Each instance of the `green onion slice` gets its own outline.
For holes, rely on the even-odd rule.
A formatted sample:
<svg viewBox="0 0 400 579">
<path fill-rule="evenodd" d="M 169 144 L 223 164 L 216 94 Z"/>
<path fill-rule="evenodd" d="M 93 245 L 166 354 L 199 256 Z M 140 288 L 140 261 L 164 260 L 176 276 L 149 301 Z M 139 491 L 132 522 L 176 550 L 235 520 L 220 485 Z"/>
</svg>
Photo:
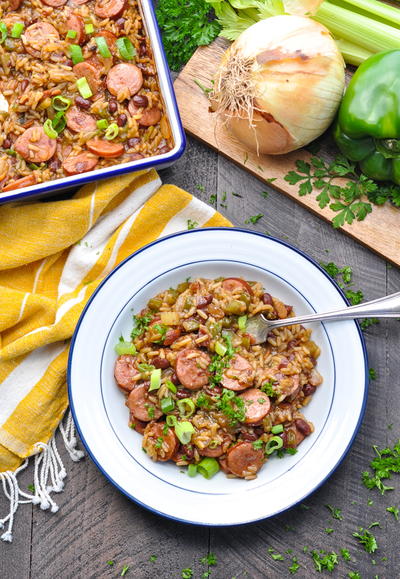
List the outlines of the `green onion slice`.
<svg viewBox="0 0 400 579">
<path fill-rule="evenodd" d="M 183 417 L 187 418 L 193 415 L 195 411 L 195 405 L 193 401 L 189 398 L 183 398 L 185 399 L 178 400 L 177 405 L 180 413 Z"/>
<path fill-rule="evenodd" d="M 74 65 L 84 61 L 84 60 L 81 47 L 79 45 L 71 44 L 70 47 L 70 55 Z"/>
<path fill-rule="evenodd" d="M 116 344 L 115 348 L 115 352 L 119 355 L 124 355 L 128 354 L 131 355 L 135 355 L 137 352 L 135 346 L 131 342 L 127 342 L 122 340 Z"/>
<path fill-rule="evenodd" d="M 11 149 L 5 149 L 5 153 L 11 156 L 16 156 L 16 154 L 15 150 Z"/>
<path fill-rule="evenodd" d="M 96 126 L 97 124 L 98 129 L 103 130 L 107 129 L 108 125 L 108 121 L 105 119 L 101 119 L 96 121 Z"/>
<path fill-rule="evenodd" d="M 193 477 L 197 475 L 197 465 L 195 464 L 190 464 L 189 463 L 187 473 L 188 471 L 188 476 Z"/>
<path fill-rule="evenodd" d="M 216 342 L 215 347 L 215 352 L 221 357 L 225 355 L 227 351 L 227 347 L 220 342 Z"/>
<path fill-rule="evenodd" d="M 92 34 L 94 31 L 94 25 L 91 23 L 89 23 L 85 25 L 85 30 L 86 34 Z"/>
<path fill-rule="evenodd" d="M 21 37 L 23 31 L 25 26 L 24 23 L 20 22 L 16 22 L 13 26 L 11 32 L 11 37 L 16 39 Z"/>
<path fill-rule="evenodd" d="M 78 89 L 79 92 L 83 98 L 87 99 L 93 96 L 93 94 L 91 90 L 87 80 L 86 77 L 82 77 L 77 80 L 76 85 Z M 74 44 L 70 47 L 75 46 Z"/>
<path fill-rule="evenodd" d="M 100 55 L 105 58 L 110 58 L 113 56 L 112 55 L 109 49 L 107 42 L 105 38 L 101 36 L 100 36 L 95 38 L 95 39 Z"/>
<path fill-rule="evenodd" d="M 168 415 L 166 418 L 166 424 L 170 427 L 175 427 L 178 421 L 177 420 L 176 416 L 172 415 Z"/>
<path fill-rule="evenodd" d="M 182 444 L 186 444 L 190 443 L 192 435 L 195 431 L 193 426 L 190 422 L 186 421 L 182 421 L 184 422 L 177 422 L 175 426 L 175 433 L 177 437 Z"/>
<path fill-rule="evenodd" d="M 55 131 L 59 134 L 60 133 L 65 129 L 66 125 L 66 121 L 64 111 L 58 111 L 52 120 L 52 126 Z"/>
<path fill-rule="evenodd" d="M 162 398 L 160 404 L 162 412 L 165 414 L 174 410 L 175 406 L 175 404 L 174 400 L 170 397 Z"/>
<path fill-rule="evenodd" d="M 5 23 L 4 22 L 0 22 L 0 44 L 4 43 L 8 35 L 7 27 Z"/>
<path fill-rule="evenodd" d="M 60 95 L 58 95 L 52 98 L 52 105 L 55 110 L 58 111 L 64 111 L 68 110 L 72 103 L 71 99 L 68 98 Z"/>
<path fill-rule="evenodd" d="M 239 330 L 245 331 L 247 324 L 247 317 L 245 314 L 244 316 L 240 316 L 238 319 L 238 324 Z"/>
<path fill-rule="evenodd" d="M 220 469 L 218 461 L 214 458 L 206 457 L 200 461 L 197 466 L 197 470 L 204 478 L 209 479 L 213 477 Z"/>
<path fill-rule="evenodd" d="M 177 392 L 177 388 L 170 380 L 166 380 L 165 383 L 165 384 L 169 390 L 173 393 L 175 393 Z"/>
<path fill-rule="evenodd" d="M 72 29 L 67 31 L 66 38 L 71 39 L 75 39 L 77 36 L 77 31 Z"/>
<path fill-rule="evenodd" d="M 115 139 L 118 136 L 119 132 L 119 128 L 117 124 L 115 123 L 111 123 L 108 127 L 104 135 L 106 140 L 111 140 Z"/>
<path fill-rule="evenodd" d="M 161 384 L 161 369 L 153 369 L 150 375 L 150 383 L 149 392 L 152 391 L 157 390 L 160 388 Z"/>
<path fill-rule="evenodd" d="M 284 428 L 282 424 L 278 424 L 280 425 L 276 425 L 271 428 L 271 433 L 274 434 L 279 434 L 283 432 Z"/>
<path fill-rule="evenodd" d="M 132 43 L 129 38 L 125 37 L 121 37 L 116 40 L 116 45 L 118 49 L 120 55 L 122 59 L 127 60 L 132 60 L 136 55 L 136 51 Z"/>
<path fill-rule="evenodd" d="M 53 128 L 51 119 L 47 119 L 44 124 L 43 127 L 43 129 L 45 133 L 49 138 L 56 139 L 58 135 L 57 131 Z"/>
<path fill-rule="evenodd" d="M 272 436 L 274 437 L 270 438 L 265 447 L 265 454 L 269 455 L 273 453 L 273 452 L 282 448 L 283 444 L 283 440 L 281 437 L 277 436 Z"/>
</svg>

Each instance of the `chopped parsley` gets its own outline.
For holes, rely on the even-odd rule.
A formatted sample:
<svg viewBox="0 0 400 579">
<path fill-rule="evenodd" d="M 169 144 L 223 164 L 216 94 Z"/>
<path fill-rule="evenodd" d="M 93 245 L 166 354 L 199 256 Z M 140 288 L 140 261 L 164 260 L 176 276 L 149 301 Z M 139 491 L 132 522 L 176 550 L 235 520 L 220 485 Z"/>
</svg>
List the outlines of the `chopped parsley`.
<svg viewBox="0 0 400 579">
<path fill-rule="evenodd" d="M 149 558 L 149 561 L 153 563 L 156 562 L 157 558 L 157 555 L 153 555 L 155 554 L 151 555 Z"/>
<path fill-rule="evenodd" d="M 367 553 L 371 553 L 375 552 L 378 548 L 377 542 L 375 537 L 368 529 L 364 529 L 360 527 L 358 532 L 354 532 L 353 535 L 359 542 L 364 548 Z"/>
<path fill-rule="evenodd" d="M 332 534 L 334 531 L 334 529 L 332 528 L 325 528 L 324 530 L 326 534 Z"/>
<path fill-rule="evenodd" d="M 289 448 L 281 448 L 276 451 L 276 453 L 275 453 L 278 458 L 282 458 L 286 455 L 285 454 L 293 455 L 297 453 L 299 449 L 295 448 L 287 447 Z"/>
<path fill-rule="evenodd" d="M 115 564 L 114 560 L 109 560 L 108 562 L 107 560 L 107 565 L 112 566 Z"/>
<path fill-rule="evenodd" d="M 350 579 L 362 579 L 362 578 L 359 572 L 354 572 L 350 571 L 347 576 Z"/>
<path fill-rule="evenodd" d="M 364 331 L 368 329 L 371 326 L 379 323 L 379 319 L 377 318 L 366 318 L 360 321 L 360 323 L 361 329 Z"/>
<path fill-rule="evenodd" d="M 134 323 L 134 327 L 131 333 L 131 339 L 133 340 L 143 334 L 147 329 L 153 317 L 150 313 L 143 316 L 138 316 L 134 315 L 133 317 Z"/>
<path fill-rule="evenodd" d="M 205 186 L 201 184 L 198 184 L 195 186 L 197 190 L 201 192 L 205 192 Z"/>
<path fill-rule="evenodd" d="M 164 441 L 162 437 L 157 437 L 157 439 L 154 445 L 154 446 L 156 449 L 160 449 L 161 448 Z"/>
<path fill-rule="evenodd" d="M 249 223 L 256 224 L 264 215 L 260 213 L 259 214 L 252 216 L 251 216 L 243 222 L 246 224 L 251 224 Z"/>
<path fill-rule="evenodd" d="M 155 410 L 154 406 L 147 403 L 145 403 L 145 407 L 147 411 L 148 416 L 151 420 L 152 419 L 155 417 Z M 161 448 L 161 445 L 160 446 Z"/>
<path fill-rule="evenodd" d="M 120 576 L 122 577 L 126 575 L 126 574 L 129 569 L 129 565 L 124 565 L 121 572 Z"/>
<path fill-rule="evenodd" d="M 211 386 L 219 385 L 222 379 L 223 370 L 228 367 L 231 359 L 234 355 L 235 351 L 232 345 L 232 339 L 230 334 L 225 333 L 223 337 L 227 349 L 223 357 L 217 354 L 214 355 L 210 364 L 208 368 L 210 375 L 209 382 Z"/>
<path fill-rule="evenodd" d="M 211 194 L 209 198 L 209 203 L 212 205 L 216 205 L 217 201 L 217 194 Z"/>
<path fill-rule="evenodd" d="M 370 380 L 375 380 L 376 378 L 376 372 L 374 368 L 370 368 L 369 371 L 369 376 Z"/>
<path fill-rule="evenodd" d="M 370 463 L 370 467 L 373 471 L 373 474 L 367 471 L 362 473 L 362 479 L 363 483 L 367 488 L 372 489 L 376 487 L 382 495 L 388 490 L 393 490 L 394 487 L 386 486 L 383 482 L 383 480 L 391 478 L 392 473 L 400 473 L 400 440 L 391 449 L 389 447 L 379 450 L 376 444 L 372 447 L 377 455 Z"/>
<path fill-rule="evenodd" d="M 213 566 L 217 564 L 217 558 L 215 554 L 211 552 L 209 554 L 202 558 L 200 560 L 201 563 L 206 565 Z"/>
<path fill-rule="evenodd" d="M 190 230 L 195 229 L 199 224 L 198 222 L 194 220 L 188 219 L 187 222 L 187 229 Z"/>
<path fill-rule="evenodd" d="M 278 382 L 270 380 L 262 385 L 260 389 L 262 391 L 270 397 L 276 397 L 280 394 L 274 389 L 274 385 L 278 384 L 276 383 Z"/>
<path fill-rule="evenodd" d="M 239 397 L 231 390 L 224 389 L 217 403 L 217 409 L 227 416 L 231 425 L 234 426 L 238 422 L 244 422 L 246 416 L 245 409 L 245 404 L 243 400 Z"/>
<path fill-rule="evenodd" d="M 203 392 L 200 392 L 195 401 L 197 407 L 202 408 L 209 409 L 212 403 L 212 399 Z"/>
<path fill-rule="evenodd" d="M 313 550 L 311 553 L 315 568 L 317 572 L 321 572 L 325 570 L 332 572 L 338 563 L 338 555 L 334 552 L 328 553 L 322 550 L 320 551 Z"/>
<path fill-rule="evenodd" d="M 258 450 L 263 448 L 264 444 L 263 440 L 260 439 L 253 442 L 252 445 L 255 450 Z"/>
<path fill-rule="evenodd" d="M 334 507 L 328 504 L 326 504 L 325 507 L 328 508 L 331 513 L 331 514 L 334 519 L 343 520 L 343 517 L 341 513 L 341 509 L 337 508 Z"/>
<path fill-rule="evenodd" d="M 190 568 L 186 568 L 182 570 L 181 575 L 182 579 L 191 579 L 193 576 L 193 570 Z"/>
<path fill-rule="evenodd" d="M 350 551 L 349 553 L 348 549 L 342 548 L 340 551 L 342 557 L 344 561 L 349 561 L 351 557 L 350 556 Z"/>
<path fill-rule="evenodd" d="M 387 512 L 392 513 L 396 520 L 397 522 L 399 519 L 399 508 L 392 506 L 388 507 L 386 509 Z"/>
<path fill-rule="evenodd" d="M 35 485 L 33 484 L 29 484 L 27 487 L 28 491 L 32 492 L 30 493 L 35 493 Z"/>
<path fill-rule="evenodd" d="M 298 558 L 294 557 L 292 559 L 292 564 L 288 569 L 290 573 L 290 574 L 294 574 L 297 573 L 297 572 L 300 567 L 300 566 L 297 561 L 297 559 Z"/>
<path fill-rule="evenodd" d="M 163 342 L 165 337 L 168 330 L 168 328 L 166 325 L 162 324 L 154 324 L 152 327 L 152 329 L 156 331 L 160 336 L 156 343 L 161 343 Z"/>
<path fill-rule="evenodd" d="M 271 556 L 271 558 L 275 561 L 283 561 L 284 559 L 283 555 L 279 553 L 275 553 L 275 551 L 272 547 L 268 548 L 268 552 Z"/>
</svg>

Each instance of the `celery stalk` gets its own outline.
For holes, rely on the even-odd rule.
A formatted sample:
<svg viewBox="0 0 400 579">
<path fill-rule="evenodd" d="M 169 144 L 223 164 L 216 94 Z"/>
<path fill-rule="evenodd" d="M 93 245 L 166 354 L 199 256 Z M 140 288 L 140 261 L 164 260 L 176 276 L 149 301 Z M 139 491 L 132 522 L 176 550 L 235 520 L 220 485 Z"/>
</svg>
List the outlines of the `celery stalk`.
<svg viewBox="0 0 400 579">
<path fill-rule="evenodd" d="M 353 65 L 358 66 L 368 58 L 373 54 L 365 49 L 353 43 L 346 40 L 340 39 L 335 39 L 336 43 L 346 62 Z"/>
<path fill-rule="evenodd" d="M 387 50 L 400 48 L 400 37 L 398 29 L 392 27 L 362 15 L 353 12 L 332 4 L 325 0 L 313 17 L 316 20 L 327 27 L 334 36 L 360 46 L 373 53 Z"/>
<path fill-rule="evenodd" d="M 329 0 L 331 3 L 372 18 L 388 25 L 400 28 L 400 10 L 397 8 L 376 0 Z"/>
</svg>

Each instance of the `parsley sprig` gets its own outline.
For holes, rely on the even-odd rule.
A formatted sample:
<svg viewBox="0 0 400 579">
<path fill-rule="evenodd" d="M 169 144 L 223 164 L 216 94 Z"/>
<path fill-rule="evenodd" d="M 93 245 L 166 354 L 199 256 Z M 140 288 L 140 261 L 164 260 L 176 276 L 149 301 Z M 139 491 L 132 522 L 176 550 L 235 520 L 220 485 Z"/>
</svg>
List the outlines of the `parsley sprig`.
<svg viewBox="0 0 400 579">
<path fill-rule="evenodd" d="M 134 315 L 133 317 L 134 323 L 134 327 L 131 333 L 131 339 L 133 340 L 137 337 L 143 334 L 148 327 L 153 317 L 152 314 L 147 314 L 143 316 L 138 316 Z"/>
<path fill-rule="evenodd" d="M 368 529 L 364 529 L 360 527 L 358 532 L 353 532 L 353 536 L 358 539 L 359 543 L 363 546 L 366 552 L 371 553 L 375 552 L 378 548 L 377 542 L 375 537 Z"/>
<path fill-rule="evenodd" d="M 367 471 L 362 473 L 362 480 L 365 486 L 370 489 L 377 488 L 383 496 L 387 490 L 393 490 L 394 487 L 386 486 L 383 481 L 391 478 L 392 473 L 400 473 L 400 439 L 398 442 L 391 448 L 388 447 L 380 450 L 375 444 L 373 448 L 377 456 L 370 462 L 370 467 L 373 471 L 373 474 Z"/>
<path fill-rule="evenodd" d="M 292 185 L 299 185 L 298 192 L 300 196 L 311 194 L 314 188 L 320 192 L 316 198 L 321 209 L 328 207 L 338 214 L 332 219 L 332 223 L 335 228 L 342 227 L 345 223 L 352 224 L 354 220 L 361 221 L 372 211 L 372 204 L 381 205 L 388 201 L 392 202 L 395 206 L 400 207 L 400 186 L 379 184 L 357 171 L 356 164 L 341 155 L 337 155 L 332 161 L 327 161 L 318 156 L 312 156 L 309 163 L 301 160 L 296 161 L 296 171 L 291 171 L 285 176 L 285 180 Z M 337 178 L 345 178 L 346 182 L 342 185 L 337 183 Z"/>
</svg>

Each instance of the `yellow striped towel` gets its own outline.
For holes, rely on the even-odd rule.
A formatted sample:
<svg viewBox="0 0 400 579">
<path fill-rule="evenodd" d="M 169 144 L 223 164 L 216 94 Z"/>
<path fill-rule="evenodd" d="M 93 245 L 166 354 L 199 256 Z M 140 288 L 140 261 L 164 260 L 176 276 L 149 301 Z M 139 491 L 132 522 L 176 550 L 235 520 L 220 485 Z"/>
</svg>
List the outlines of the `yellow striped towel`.
<svg viewBox="0 0 400 579">
<path fill-rule="evenodd" d="M 153 170 L 122 176 L 117 179 L 86 185 L 71 199 L 45 203 L 39 202 L 22 206 L 0 206 L 0 476 L 11 501 L 10 514 L 0 521 L 0 527 L 8 521 L 8 529 L 2 536 L 3 540 L 11 540 L 12 519 L 19 502 L 24 499 L 57 510 L 49 494 L 38 482 L 38 468 L 47 466 L 46 478 L 51 475 L 49 461 L 55 460 L 52 471 L 56 470 L 58 458 L 53 435 L 67 408 L 66 371 L 69 341 L 85 303 L 101 281 L 119 262 L 142 246 L 161 236 L 188 228 L 188 219 L 200 226 L 231 226 L 230 222 L 213 209 L 172 184 L 162 186 L 157 173 Z M 24 459 L 35 454 L 35 495 L 29 495 L 18 488 L 16 473 L 28 463 Z M 73 459 L 80 457 L 73 448 L 72 420 L 65 426 L 61 425 L 62 434 Z M 51 490 L 61 490 L 65 472 L 62 466 Z"/>
</svg>

